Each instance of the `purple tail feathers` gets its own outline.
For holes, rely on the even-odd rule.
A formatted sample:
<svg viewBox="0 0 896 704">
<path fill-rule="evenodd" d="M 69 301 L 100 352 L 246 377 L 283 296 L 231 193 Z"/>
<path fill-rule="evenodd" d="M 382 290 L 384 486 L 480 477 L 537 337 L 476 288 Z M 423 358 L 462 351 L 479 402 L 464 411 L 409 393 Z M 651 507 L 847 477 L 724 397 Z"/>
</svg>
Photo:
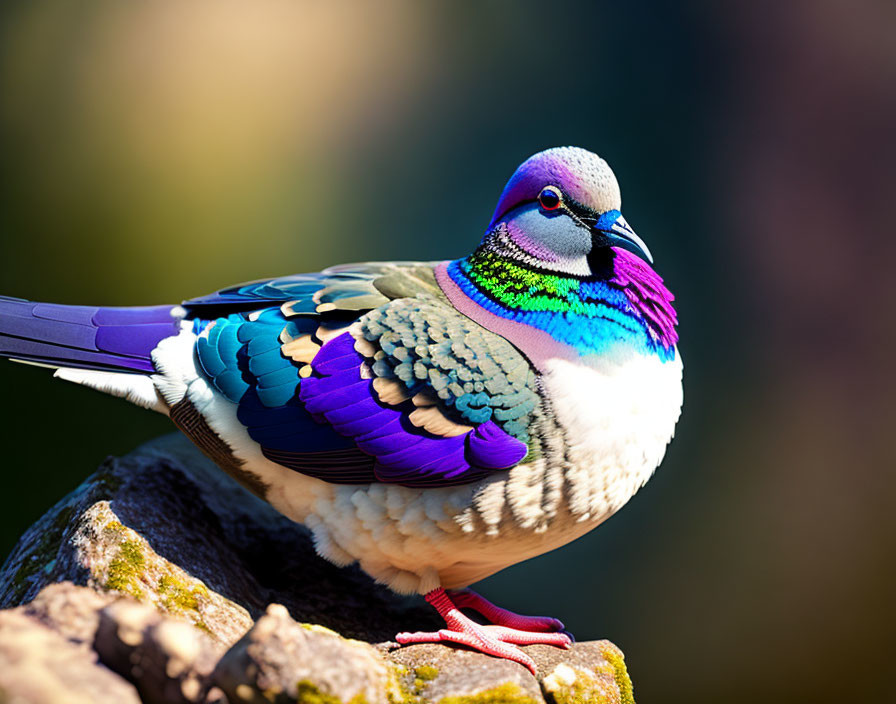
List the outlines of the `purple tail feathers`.
<svg viewBox="0 0 896 704">
<path fill-rule="evenodd" d="M 130 307 L 117 308 L 47 304 L 0 296 L 0 356 L 55 366 L 138 373 L 151 373 L 155 372 L 150 353 L 162 339 L 177 334 L 179 330 L 179 320 L 171 315 L 176 306 Z"/>
</svg>

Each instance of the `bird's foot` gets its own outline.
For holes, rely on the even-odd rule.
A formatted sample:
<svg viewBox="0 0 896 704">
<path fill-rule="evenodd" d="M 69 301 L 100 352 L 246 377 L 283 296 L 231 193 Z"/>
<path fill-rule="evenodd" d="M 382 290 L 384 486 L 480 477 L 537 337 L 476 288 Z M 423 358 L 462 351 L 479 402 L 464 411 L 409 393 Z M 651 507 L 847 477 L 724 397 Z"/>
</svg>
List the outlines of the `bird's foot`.
<svg viewBox="0 0 896 704">
<path fill-rule="evenodd" d="M 550 617 L 521 615 L 497 606 L 469 588 L 461 590 L 450 590 L 446 592 L 456 607 L 470 609 L 480 614 L 492 624 L 524 631 L 547 632 L 565 632 L 565 625 L 558 619 Z"/>
<path fill-rule="evenodd" d="M 416 643 L 451 642 L 467 646 L 483 653 L 511 660 L 522 664 L 535 674 L 535 662 L 516 645 L 545 644 L 566 648 L 571 647 L 572 639 L 565 633 L 513 628 L 503 625 L 480 625 L 463 614 L 444 590 L 440 588 L 425 595 L 425 599 L 434 607 L 445 620 L 447 628 L 434 632 L 399 633 L 395 640 L 402 645 Z M 539 619 L 539 623 L 544 627 L 546 619 Z M 489 603 L 476 595 L 482 602 Z"/>
</svg>

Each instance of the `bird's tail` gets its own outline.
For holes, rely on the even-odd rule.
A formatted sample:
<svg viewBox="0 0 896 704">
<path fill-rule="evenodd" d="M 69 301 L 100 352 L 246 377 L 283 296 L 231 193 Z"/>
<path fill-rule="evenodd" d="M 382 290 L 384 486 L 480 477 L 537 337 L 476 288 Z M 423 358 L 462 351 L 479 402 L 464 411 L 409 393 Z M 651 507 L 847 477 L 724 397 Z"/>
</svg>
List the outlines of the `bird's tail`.
<svg viewBox="0 0 896 704">
<path fill-rule="evenodd" d="M 60 305 L 35 302 L 0 296 L 0 357 L 60 368 L 138 374 L 151 374 L 155 372 L 151 356 L 152 351 L 161 340 L 179 333 L 180 318 L 175 316 L 178 306 L 164 306 L 120 308 Z"/>
</svg>

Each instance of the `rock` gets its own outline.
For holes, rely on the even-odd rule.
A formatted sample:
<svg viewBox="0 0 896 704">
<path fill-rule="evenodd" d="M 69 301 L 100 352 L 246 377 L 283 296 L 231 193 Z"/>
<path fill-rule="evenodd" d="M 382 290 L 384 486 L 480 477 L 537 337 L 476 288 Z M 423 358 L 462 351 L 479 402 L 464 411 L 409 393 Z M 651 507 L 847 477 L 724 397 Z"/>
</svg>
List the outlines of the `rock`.
<svg viewBox="0 0 896 704">
<path fill-rule="evenodd" d="M 62 702 L 69 704 L 137 704 L 140 700 L 134 687 L 117 675 L 97 663 L 97 656 L 88 648 L 74 643 L 16 609 L 0 612 L 0 701 L 24 704 L 55 704 Z"/>
<path fill-rule="evenodd" d="M 372 646 L 363 642 L 345 639 L 325 628 L 299 624 L 292 619 L 284 605 L 272 604 L 246 635 L 226 653 L 219 663 L 214 676 L 215 681 L 232 702 L 248 702 L 252 703 L 305 701 L 313 697 L 319 700 L 376 704 L 387 704 L 395 699 L 395 683 L 392 669 Z"/>
<path fill-rule="evenodd" d="M 577 704 L 581 702 L 606 702 L 610 704 L 634 704 L 633 687 L 626 668 L 622 651 L 610 641 L 602 640 L 578 644 L 570 651 L 565 653 L 545 646 L 535 646 L 528 651 L 537 663 L 542 687 L 548 700 L 560 704 Z"/>
<path fill-rule="evenodd" d="M 206 701 L 206 696 L 211 688 L 209 677 L 225 648 L 205 633 L 187 622 L 165 617 L 153 607 L 123 598 L 104 608 L 100 613 L 94 648 L 104 664 L 130 681 L 136 686 L 144 702 L 163 704 L 176 704 Z"/>
<path fill-rule="evenodd" d="M 498 701 L 513 704 L 541 704 L 544 700 L 551 704 L 634 704 L 632 688 L 621 651 L 609 641 L 576 643 L 569 651 L 542 645 L 526 646 L 525 651 L 537 664 L 537 678 L 515 663 L 464 650 L 455 650 L 433 644 L 414 645 L 390 651 L 386 657 L 395 665 L 402 688 L 419 701 L 443 704 L 493 704 Z"/>
<path fill-rule="evenodd" d="M 395 666 L 403 689 L 422 702 L 457 702 L 457 698 L 477 696 L 482 700 L 493 699 L 511 704 L 536 704 L 543 701 L 538 681 L 527 669 L 510 661 L 497 659 L 477 652 L 451 649 L 435 644 L 420 644 L 393 650 L 387 656 Z M 525 651 L 531 655 L 533 650 L 529 648 Z"/>
<path fill-rule="evenodd" d="M 68 581 L 46 586 L 33 600 L 21 607 L 21 612 L 52 629 L 76 644 L 91 645 L 94 640 L 99 620 L 99 611 L 114 601 L 115 597 L 109 594 L 97 592 L 89 588 L 76 586 Z"/>
<path fill-rule="evenodd" d="M 321 624 L 346 636 L 374 642 L 387 640 L 413 620 L 416 628 L 432 630 L 441 626 L 438 617 L 423 603 L 398 596 L 374 582 L 357 567 L 339 568 L 317 556 L 307 530 L 282 516 L 221 471 L 179 433 L 155 440 L 122 458 L 109 458 L 100 469 L 60 502 L 26 532 L 0 570 L 0 609 L 31 601 L 44 585 L 65 580 L 101 591 L 123 593 L 173 615 L 186 618 L 226 645 L 238 640 L 271 602 L 283 603 L 297 620 Z"/>
<path fill-rule="evenodd" d="M 319 704 L 632 704 L 631 686 L 620 650 L 606 641 L 576 644 L 570 651 L 538 645 L 525 648 L 538 665 L 538 678 L 516 663 L 441 645 L 398 647 L 389 640 L 400 630 L 436 630 L 443 625 L 423 600 L 403 598 L 376 584 L 356 567 L 338 568 L 316 556 L 308 531 L 280 515 L 221 471 L 179 434 L 151 442 L 123 458 L 109 458 L 100 469 L 27 530 L 0 570 L 0 627 L 0 702 L 87 701 L 225 703 L 280 701 Z"/>
</svg>

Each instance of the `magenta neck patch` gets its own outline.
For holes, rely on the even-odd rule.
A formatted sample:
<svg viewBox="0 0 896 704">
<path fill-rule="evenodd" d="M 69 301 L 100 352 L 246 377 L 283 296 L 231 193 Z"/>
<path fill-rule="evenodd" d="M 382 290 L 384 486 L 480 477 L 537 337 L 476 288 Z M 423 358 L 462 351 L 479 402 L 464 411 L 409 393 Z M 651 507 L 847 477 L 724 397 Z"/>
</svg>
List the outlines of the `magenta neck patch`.
<svg viewBox="0 0 896 704">
<path fill-rule="evenodd" d="M 667 349 L 671 348 L 679 341 L 676 326 L 678 322 L 677 314 L 672 305 L 674 296 L 665 285 L 661 277 L 644 261 L 636 255 L 623 249 L 614 247 L 613 275 L 608 283 L 621 289 L 625 294 L 633 308 L 641 314 L 655 338 Z"/>
</svg>

